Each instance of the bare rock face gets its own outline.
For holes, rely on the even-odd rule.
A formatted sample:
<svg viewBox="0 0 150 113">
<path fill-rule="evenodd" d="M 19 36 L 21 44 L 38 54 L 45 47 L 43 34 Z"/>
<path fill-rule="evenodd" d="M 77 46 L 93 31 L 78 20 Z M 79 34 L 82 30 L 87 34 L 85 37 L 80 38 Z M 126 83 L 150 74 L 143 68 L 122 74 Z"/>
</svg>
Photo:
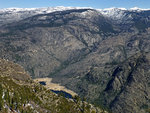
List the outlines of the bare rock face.
<svg viewBox="0 0 150 113">
<path fill-rule="evenodd" d="M 107 85 L 106 89 L 104 90 L 103 94 L 105 98 L 106 103 L 110 103 L 109 106 L 114 112 L 118 112 L 118 111 L 127 113 L 129 112 L 133 112 L 133 111 L 138 113 L 142 112 L 146 112 L 145 110 L 147 109 L 148 111 L 149 101 L 148 103 L 149 97 L 148 91 L 149 89 L 149 85 L 148 87 L 149 81 L 149 68 L 150 70 L 149 60 L 147 59 L 148 55 L 143 53 L 144 54 L 136 54 L 136 55 L 132 57 L 124 63 L 117 67 L 113 73 L 112 78 Z"/>
<path fill-rule="evenodd" d="M 5 24 L 0 27 L 0 57 L 19 63 L 21 65 L 31 74 L 32 78 L 47 77 L 53 78 L 53 82 L 59 83 L 74 91 L 83 97 L 86 97 L 88 101 L 108 108 L 114 112 L 124 112 L 122 113 L 132 112 L 139 113 L 148 111 L 150 107 L 149 96 L 149 62 L 150 58 L 149 54 L 150 48 L 150 27 L 150 11 L 148 10 L 135 11 L 129 10 L 122 11 L 117 9 L 113 11 L 119 11 L 116 13 L 122 15 L 115 18 L 111 15 L 111 16 L 105 14 L 100 11 L 92 9 L 73 9 L 69 10 L 59 11 L 43 14 L 39 14 L 22 19 L 20 21 L 9 24 Z M 113 12 L 112 14 L 117 14 Z"/>
</svg>

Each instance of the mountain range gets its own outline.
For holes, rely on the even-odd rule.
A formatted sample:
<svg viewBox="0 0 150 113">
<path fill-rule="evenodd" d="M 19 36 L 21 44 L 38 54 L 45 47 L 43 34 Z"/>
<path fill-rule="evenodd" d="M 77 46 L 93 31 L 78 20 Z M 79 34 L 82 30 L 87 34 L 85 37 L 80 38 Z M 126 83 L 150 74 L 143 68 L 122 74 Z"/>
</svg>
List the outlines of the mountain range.
<svg viewBox="0 0 150 113">
<path fill-rule="evenodd" d="M 4 58 L 19 64 L 24 67 L 27 72 L 34 78 L 39 78 L 48 77 L 53 78 L 53 82 L 58 83 L 75 92 L 80 96 L 85 98 L 90 102 L 108 109 L 113 112 L 128 113 L 134 112 L 135 113 L 148 112 L 150 107 L 150 87 L 149 85 L 150 81 L 149 77 L 150 69 L 149 63 L 150 59 L 150 45 L 149 47 L 150 39 L 150 10 L 146 9 L 132 8 L 133 9 L 116 8 L 104 9 L 82 8 L 60 7 L 56 7 L 54 8 L 36 8 L 28 9 L 12 8 L 0 10 L 0 58 Z"/>
</svg>

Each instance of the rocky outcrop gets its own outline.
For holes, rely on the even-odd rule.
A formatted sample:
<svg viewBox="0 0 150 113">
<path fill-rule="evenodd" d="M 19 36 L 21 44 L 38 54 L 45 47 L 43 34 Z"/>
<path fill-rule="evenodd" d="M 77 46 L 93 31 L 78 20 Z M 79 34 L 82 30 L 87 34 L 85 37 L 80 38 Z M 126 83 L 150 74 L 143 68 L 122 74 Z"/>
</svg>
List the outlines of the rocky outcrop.
<svg viewBox="0 0 150 113">
<path fill-rule="evenodd" d="M 0 59 L 0 76 L 2 76 L 6 77 L 6 76 L 11 78 L 14 79 L 21 80 L 22 81 L 26 81 L 31 80 L 31 77 L 27 74 L 23 68 L 24 67 L 22 67 L 17 64 L 12 63 L 14 62 L 3 60 L 5 59 Z"/>
<path fill-rule="evenodd" d="M 145 57 L 149 57 L 149 55 L 147 55 L 143 53 L 143 54 L 138 55 L 138 54 L 132 57 L 124 63 L 119 66 L 120 70 L 118 71 L 115 70 L 115 76 L 112 76 L 112 78 L 108 83 L 106 88 L 103 93 L 104 93 L 106 103 L 109 103 L 109 107 L 115 112 L 122 112 L 126 113 L 133 112 L 133 111 L 137 113 L 143 112 L 147 112 L 145 111 L 148 110 L 149 106 L 149 101 L 148 103 L 149 98 L 148 94 L 149 86 L 148 87 L 149 81 L 149 69 L 150 65 L 149 64 L 149 60 Z M 118 70 L 118 68 L 116 69 Z"/>
</svg>

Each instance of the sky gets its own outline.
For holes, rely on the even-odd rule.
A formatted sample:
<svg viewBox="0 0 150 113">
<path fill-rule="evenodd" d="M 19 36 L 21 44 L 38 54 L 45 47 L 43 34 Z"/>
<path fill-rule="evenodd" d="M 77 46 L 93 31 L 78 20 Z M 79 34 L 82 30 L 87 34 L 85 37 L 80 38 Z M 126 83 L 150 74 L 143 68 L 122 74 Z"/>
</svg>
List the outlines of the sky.
<svg viewBox="0 0 150 113">
<path fill-rule="evenodd" d="M 83 7 L 89 7 L 101 9 L 113 7 L 117 7 L 121 8 L 119 7 L 127 8 L 127 9 L 135 7 L 144 8 L 150 8 L 150 0 L 0 0 L 0 9 L 5 8 L 15 7 L 22 8 L 30 8 L 45 7 L 49 7 L 64 6 Z"/>
</svg>

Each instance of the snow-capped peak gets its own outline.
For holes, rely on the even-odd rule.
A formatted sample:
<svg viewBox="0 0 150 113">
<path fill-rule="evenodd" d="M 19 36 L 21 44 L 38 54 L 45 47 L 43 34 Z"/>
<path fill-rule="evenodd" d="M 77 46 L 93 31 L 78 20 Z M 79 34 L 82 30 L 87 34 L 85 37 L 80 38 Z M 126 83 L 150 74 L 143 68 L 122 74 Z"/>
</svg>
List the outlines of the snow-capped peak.
<svg viewBox="0 0 150 113">
<path fill-rule="evenodd" d="M 56 11 L 70 10 L 73 9 L 80 9 L 91 8 L 89 7 L 69 7 L 60 6 L 56 7 L 52 7 L 38 8 L 14 8 L 16 7 L 12 8 L 8 8 L 0 9 L 0 12 L 17 12 L 15 13 L 22 11 L 34 11 L 38 13 L 39 12 L 40 13 L 44 13 L 42 12 L 48 13 Z"/>
<path fill-rule="evenodd" d="M 131 12 L 136 12 L 134 11 L 138 12 L 142 11 L 146 11 L 150 10 L 150 9 L 144 9 L 136 7 L 128 9 L 124 8 L 120 8 L 112 7 L 112 8 L 98 9 L 97 10 L 105 16 L 110 18 L 114 20 L 118 20 L 118 23 L 120 21 L 121 23 L 122 19 L 126 19 L 127 17 L 127 16 L 126 16 L 128 11 Z M 131 15 L 128 15 L 128 20 L 130 18 L 132 18 Z"/>
<path fill-rule="evenodd" d="M 100 9 L 96 9 L 105 16 L 108 17 L 110 17 L 115 20 L 118 19 L 116 20 L 121 19 L 124 17 L 125 13 L 124 12 L 128 9 L 123 8 L 119 8 L 111 7 L 113 8 Z"/>
<path fill-rule="evenodd" d="M 13 8 L 8 8 L 0 9 L 0 12 L 9 12 L 7 11 L 12 12 L 16 12 L 23 11 L 36 10 L 38 8 L 21 8 L 11 7 Z"/>
<path fill-rule="evenodd" d="M 74 9 L 93 9 L 95 8 L 87 7 L 71 7 L 57 6 L 59 7 L 54 7 L 38 8 L 10 8 L 0 9 L 0 21 L 1 19 L 0 25 L 7 23 L 11 23 L 12 22 L 21 20 L 38 14 L 45 14 L 57 11 L 62 11 Z M 141 11 L 150 10 L 150 9 L 144 9 L 136 7 L 128 9 L 124 8 L 119 8 L 114 7 L 110 8 L 100 9 L 95 9 L 100 12 L 103 16 L 108 17 L 116 21 L 117 19 L 117 22 L 122 22 L 122 20 L 124 20 L 132 18 L 132 16 L 128 14 L 128 10 L 130 12 Z M 93 14 L 89 11 L 81 13 L 86 16 L 86 15 L 90 15 Z"/>
<path fill-rule="evenodd" d="M 113 8 L 108 8 L 100 9 L 98 10 L 108 11 L 112 11 L 115 10 L 113 11 L 120 10 L 128 10 L 125 8 L 121 8 L 111 7 Z"/>
<path fill-rule="evenodd" d="M 44 14 L 51 13 L 57 11 L 62 11 L 76 9 L 92 9 L 88 7 L 71 7 L 57 6 L 59 7 L 54 7 L 38 8 L 14 8 L 16 7 L 12 8 L 8 8 L 0 9 L 0 16 L 1 14 L 0 19 L 1 20 L 0 25 L 1 25 L 9 23 L 16 21 L 18 21 L 32 16 L 40 14 Z"/>
<path fill-rule="evenodd" d="M 129 10 L 134 11 L 143 11 L 150 10 L 150 9 L 144 9 L 137 7 L 132 7 L 134 8 L 130 8 Z"/>
</svg>

